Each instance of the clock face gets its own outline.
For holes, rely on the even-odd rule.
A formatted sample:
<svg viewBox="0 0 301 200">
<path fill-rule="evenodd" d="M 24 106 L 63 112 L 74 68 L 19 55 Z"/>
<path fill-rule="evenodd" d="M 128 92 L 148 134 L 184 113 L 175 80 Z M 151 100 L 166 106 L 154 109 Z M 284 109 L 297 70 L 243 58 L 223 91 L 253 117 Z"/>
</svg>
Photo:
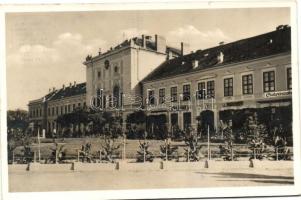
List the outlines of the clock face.
<svg viewBox="0 0 301 200">
<path fill-rule="evenodd" d="M 108 60 L 105 60 L 104 65 L 105 65 L 105 69 L 108 69 L 110 66 L 110 64 Z"/>
</svg>

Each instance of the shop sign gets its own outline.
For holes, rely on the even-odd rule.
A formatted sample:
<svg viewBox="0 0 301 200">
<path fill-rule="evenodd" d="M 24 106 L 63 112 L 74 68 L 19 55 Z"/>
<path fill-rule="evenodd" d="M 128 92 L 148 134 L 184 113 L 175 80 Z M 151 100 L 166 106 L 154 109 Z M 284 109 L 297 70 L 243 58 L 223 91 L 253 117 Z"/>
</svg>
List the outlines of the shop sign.
<svg viewBox="0 0 301 200">
<path fill-rule="evenodd" d="M 282 97 L 286 96 L 290 96 L 292 95 L 292 91 L 290 90 L 286 90 L 288 91 L 282 91 L 270 92 L 264 93 L 264 97 L 267 98 Z"/>
<path fill-rule="evenodd" d="M 224 107 L 240 106 L 244 105 L 243 104 L 243 101 L 238 101 L 236 102 L 232 102 L 224 103 L 223 106 Z"/>
</svg>

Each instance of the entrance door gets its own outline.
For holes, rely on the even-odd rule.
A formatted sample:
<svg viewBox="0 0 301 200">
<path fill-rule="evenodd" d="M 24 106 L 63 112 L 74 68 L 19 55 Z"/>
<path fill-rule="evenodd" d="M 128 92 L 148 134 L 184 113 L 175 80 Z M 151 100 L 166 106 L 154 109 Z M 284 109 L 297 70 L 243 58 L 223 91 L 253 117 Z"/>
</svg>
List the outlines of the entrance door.
<svg viewBox="0 0 301 200">
<path fill-rule="evenodd" d="M 172 127 L 178 125 L 178 114 L 176 113 L 172 113 L 171 116 L 171 125 Z"/>
<path fill-rule="evenodd" d="M 201 125 L 202 129 L 208 130 L 207 129 L 209 124 L 209 126 L 210 130 L 214 130 L 214 112 L 210 110 L 205 110 L 206 111 L 202 111 L 200 114 Z"/>
<path fill-rule="evenodd" d="M 187 112 L 183 113 L 183 124 L 184 130 L 191 126 L 191 112 Z"/>
</svg>

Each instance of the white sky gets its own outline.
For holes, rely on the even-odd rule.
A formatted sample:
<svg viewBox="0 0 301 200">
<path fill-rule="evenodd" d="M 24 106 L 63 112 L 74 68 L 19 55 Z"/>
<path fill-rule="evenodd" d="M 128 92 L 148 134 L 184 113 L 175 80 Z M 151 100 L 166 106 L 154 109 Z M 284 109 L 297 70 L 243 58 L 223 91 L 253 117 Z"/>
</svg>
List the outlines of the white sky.
<svg viewBox="0 0 301 200">
<path fill-rule="evenodd" d="M 111 11 L 89 12 L 35 13 L 12 13 L 6 15 L 7 77 L 8 109 L 27 108 L 28 101 L 41 97 L 47 93 L 49 88 L 55 87 L 59 88 L 74 81 L 85 82 L 85 67 L 82 63 L 88 53 L 96 55 L 100 47 L 104 51 L 113 46 L 132 36 L 139 36 L 143 33 L 152 35 L 157 34 L 165 36 L 168 44 L 179 48 L 181 41 L 189 43 L 191 50 L 202 49 L 218 45 L 220 41 L 229 42 L 253 36 L 274 30 L 279 24 L 290 24 L 288 8 L 256 8 L 251 9 L 182 10 L 156 11 Z"/>
</svg>

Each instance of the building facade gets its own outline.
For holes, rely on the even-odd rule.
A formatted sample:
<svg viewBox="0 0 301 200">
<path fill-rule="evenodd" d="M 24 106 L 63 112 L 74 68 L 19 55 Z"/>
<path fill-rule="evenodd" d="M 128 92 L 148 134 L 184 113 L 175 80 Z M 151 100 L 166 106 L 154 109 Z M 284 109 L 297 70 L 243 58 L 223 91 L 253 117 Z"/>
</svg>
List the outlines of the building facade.
<svg viewBox="0 0 301 200">
<path fill-rule="evenodd" d="M 122 110 L 121 114 L 125 122 L 126 116 L 138 107 L 142 105 L 140 99 L 142 96 L 142 88 L 141 81 L 148 75 L 158 66 L 168 59 L 172 59 L 186 53 L 187 49 L 183 43 L 181 51 L 177 49 L 167 46 L 165 38 L 157 35 L 156 34 L 154 39 L 150 36 L 142 35 L 141 39 L 137 37 L 125 41 L 115 47 L 104 53 L 99 52 L 98 56 L 87 56 L 85 63 L 86 68 L 87 92 L 86 101 L 91 107 L 97 110 L 107 110 L 118 111 Z"/>
<path fill-rule="evenodd" d="M 177 124 L 182 130 L 190 126 L 196 129 L 198 124 L 201 123 L 209 125 L 211 129 L 216 129 L 229 118 L 226 111 L 232 112 L 236 110 L 264 109 L 271 114 L 266 116 L 267 118 L 282 115 L 278 112 L 282 112 L 291 118 L 292 93 L 291 54 L 290 27 L 286 26 L 279 26 L 276 31 L 253 37 L 227 44 L 223 44 L 212 48 L 199 51 L 167 61 L 157 68 L 147 77 L 143 81 L 143 96 L 147 112 L 149 116 L 165 117 L 169 128 Z"/>
<path fill-rule="evenodd" d="M 82 83 L 78 84 L 76 82 L 68 84 L 70 85 L 68 86 L 63 85 L 61 89 L 50 89 L 48 94 L 41 98 L 37 100 L 30 101 L 28 105 L 29 109 L 29 120 L 33 123 L 35 128 L 34 131 L 36 133 L 38 128 L 41 134 L 44 129 L 46 136 L 51 137 L 56 134 L 60 134 L 61 130 L 60 125 L 56 121 L 58 116 L 69 113 L 73 112 L 76 108 L 80 108 L 86 107 L 86 83 Z"/>
</svg>

